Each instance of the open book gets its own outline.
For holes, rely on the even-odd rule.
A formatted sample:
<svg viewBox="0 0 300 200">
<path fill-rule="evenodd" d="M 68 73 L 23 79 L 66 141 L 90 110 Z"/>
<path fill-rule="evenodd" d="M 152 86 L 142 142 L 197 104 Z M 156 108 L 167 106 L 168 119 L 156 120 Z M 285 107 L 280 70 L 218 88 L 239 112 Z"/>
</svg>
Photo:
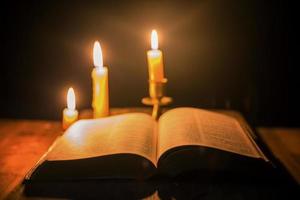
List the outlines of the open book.
<svg viewBox="0 0 300 200">
<path fill-rule="evenodd" d="M 177 108 L 168 111 L 162 115 L 157 122 L 151 116 L 141 113 L 132 113 L 119 115 L 101 119 L 81 120 L 75 123 L 60 137 L 55 142 L 33 170 L 28 174 L 27 179 L 33 180 L 82 179 L 109 178 L 125 178 L 144 179 L 152 176 L 156 174 L 161 174 L 171 176 L 175 176 L 187 171 L 216 168 L 224 168 L 229 157 L 244 158 L 252 160 L 261 160 L 268 161 L 251 136 L 251 130 L 244 124 L 235 118 L 222 114 L 195 108 Z"/>
</svg>

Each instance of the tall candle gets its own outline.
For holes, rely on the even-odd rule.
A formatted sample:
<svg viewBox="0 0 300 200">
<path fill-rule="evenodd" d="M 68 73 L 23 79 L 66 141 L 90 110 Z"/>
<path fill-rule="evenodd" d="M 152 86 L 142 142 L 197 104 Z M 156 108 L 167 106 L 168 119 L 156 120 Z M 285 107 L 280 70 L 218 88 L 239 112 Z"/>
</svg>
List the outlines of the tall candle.
<svg viewBox="0 0 300 200">
<path fill-rule="evenodd" d="M 161 82 L 164 78 L 164 72 L 163 59 L 162 50 L 161 52 L 158 48 L 158 36 L 156 30 L 152 30 L 151 37 L 151 50 L 147 51 L 148 68 L 149 72 L 149 79 L 150 81 Z"/>
<path fill-rule="evenodd" d="M 98 118 L 108 116 L 109 114 L 109 99 L 108 78 L 108 68 L 103 66 L 103 60 L 101 47 L 99 42 L 97 40 L 94 44 L 93 55 L 94 66 L 95 66 L 92 72 L 93 88 L 93 96 L 92 105 L 94 114 L 94 118 Z"/>
<path fill-rule="evenodd" d="M 64 131 L 66 129 L 78 119 L 78 111 L 76 109 L 76 105 L 75 94 L 73 88 L 71 88 L 73 87 L 69 88 L 67 95 L 67 109 L 66 107 L 63 111 L 63 127 Z"/>
</svg>

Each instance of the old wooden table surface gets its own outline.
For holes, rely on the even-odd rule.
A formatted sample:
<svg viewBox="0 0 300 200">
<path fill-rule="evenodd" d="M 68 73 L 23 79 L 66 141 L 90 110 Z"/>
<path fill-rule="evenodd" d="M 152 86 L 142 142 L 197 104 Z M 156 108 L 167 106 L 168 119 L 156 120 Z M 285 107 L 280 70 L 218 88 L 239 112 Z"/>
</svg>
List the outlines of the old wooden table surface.
<svg viewBox="0 0 300 200">
<path fill-rule="evenodd" d="M 24 176 L 39 159 L 58 136 L 62 134 L 61 121 L 26 120 L 22 120 L 0 119 L 0 199 L 4 198 L 22 182 Z M 299 181 L 299 171 L 297 174 L 295 170 L 299 169 L 300 153 L 299 154 L 300 142 L 300 129 L 270 128 L 261 128 L 259 129 L 262 134 L 262 138 L 266 141 L 273 141 L 267 144 L 275 153 L 279 159 L 288 164 L 286 166 Z M 114 114 L 125 113 L 133 110 L 131 109 L 113 109 L 112 112 Z M 143 108 L 138 108 L 133 111 L 149 113 L 151 111 Z M 82 117 L 88 118 L 90 114 L 89 112 L 84 112 Z M 283 135 L 288 135 L 287 141 L 281 136 Z M 279 149 L 284 150 L 283 154 Z M 279 144 L 281 148 L 276 148 Z"/>
</svg>

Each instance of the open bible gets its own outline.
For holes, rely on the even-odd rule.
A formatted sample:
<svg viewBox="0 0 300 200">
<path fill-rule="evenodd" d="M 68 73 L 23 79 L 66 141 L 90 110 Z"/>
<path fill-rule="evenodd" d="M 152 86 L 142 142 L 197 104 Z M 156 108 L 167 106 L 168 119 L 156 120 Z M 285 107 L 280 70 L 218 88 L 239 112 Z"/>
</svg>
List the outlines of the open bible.
<svg viewBox="0 0 300 200">
<path fill-rule="evenodd" d="M 72 125 L 62 136 L 58 138 L 48 151 L 26 177 L 27 180 L 56 180 L 112 178 L 145 179 L 158 174 L 169 176 L 175 176 L 188 171 L 217 168 L 222 169 L 226 167 L 226 163 L 231 162 L 229 158 L 237 158 L 233 160 L 253 160 L 268 161 L 251 136 L 251 131 L 246 123 L 227 115 L 196 108 L 176 108 L 166 112 L 156 121 L 149 115 L 142 113 L 130 113 L 99 119 L 80 120 Z"/>
</svg>

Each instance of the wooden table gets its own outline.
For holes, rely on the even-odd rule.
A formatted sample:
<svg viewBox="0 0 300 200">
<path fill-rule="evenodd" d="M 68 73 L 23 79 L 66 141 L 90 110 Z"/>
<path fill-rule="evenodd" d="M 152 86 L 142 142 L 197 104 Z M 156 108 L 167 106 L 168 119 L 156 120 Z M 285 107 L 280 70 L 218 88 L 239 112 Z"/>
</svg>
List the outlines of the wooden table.
<svg viewBox="0 0 300 200">
<path fill-rule="evenodd" d="M 56 121 L 27 120 L 0 120 L 0 190 L 0 199 L 4 198 L 7 194 L 13 190 L 22 180 L 24 176 L 46 151 L 58 135 L 62 134 L 61 123 Z"/>
<path fill-rule="evenodd" d="M 298 183 L 300 186 L 300 128 L 286 128 L 278 127 L 274 128 L 266 127 L 259 127 L 258 130 L 259 134 L 264 142 L 273 153 L 274 157 L 284 165 L 285 167 Z"/>
<path fill-rule="evenodd" d="M 16 190 L 22 181 L 24 176 L 39 159 L 58 136 L 62 134 L 61 122 L 57 121 L 29 120 L 21 120 L 1 119 L 0 122 L 0 193 L 0 199 L 7 197 L 7 194 L 10 199 L 29 199 L 20 195 L 22 191 Z M 298 163 L 300 159 L 300 154 L 295 154 L 295 151 L 299 151 L 300 146 L 294 146 L 299 145 L 300 139 L 299 140 L 300 129 L 279 129 L 273 128 L 271 129 L 265 128 L 258 129 L 262 132 L 262 136 L 265 141 L 271 141 L 272 144 L 276 143 L 279 133 L 293 135 L 293 139 L 289 139 L 294 143 L 293 148 L 293 156 L 296 156 Z M 290 163 L 291 158 L 286 156 L 291 154 L 285 154 L 273 148 L 274 146 L 266 142 L 269 147 L 272 147 L 278 159 L 285 163 Z M 133 110 L 140 112 L 150 113 L 152 110 L 141 108 L 135 109 L 113 109 L 112 114 L 126 113 Z M 284 143 L 284 140 L 280 140 L 280 148 L 289 151 L 289 143 Z M 295 170 L 295 165 L 285 165 L 290 170 Z M 83 112 L 83 117 L 85 118 L 89 117 L 90 112 Z M 154 199 L 158 198 L 157 194 L 153 194 L 149 199 Z M 292 174 L 299 178 L 293 171 Z M 193 187 L 193 183 L 192 185 L 188 187 Z M 299 135 L 296 138 L 295 135 Z"/>
</svg>

